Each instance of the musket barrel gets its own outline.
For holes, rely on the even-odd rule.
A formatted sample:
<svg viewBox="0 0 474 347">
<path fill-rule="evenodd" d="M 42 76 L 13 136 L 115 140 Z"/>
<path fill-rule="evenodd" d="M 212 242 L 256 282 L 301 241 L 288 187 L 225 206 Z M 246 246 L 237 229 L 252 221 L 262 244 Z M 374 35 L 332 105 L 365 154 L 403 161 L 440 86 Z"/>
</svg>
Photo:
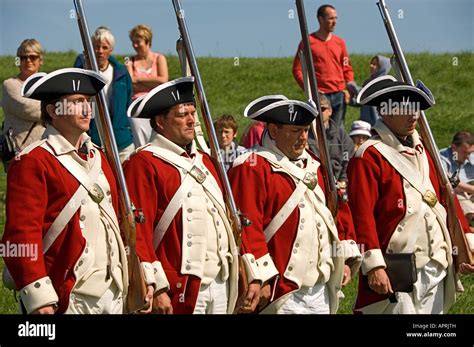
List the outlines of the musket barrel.
<svg viewBox="0 0 474 347">
<path fill-rule="evenodd" d="M 192 74 L 194 76 L 195 80 L 197 94 L 203 117 L 210 143 L 211 151 L 211 155 L 216 159 L 219 175 L 222 180 L 233 222 L 236 228 L 240 231 L 241 229 L 241 224 L 238 210 L 234 201 L 231 188 L 223 162 L 216 135 L 210 110 L 207 101 L 198 66 L 196 60 L 192 44 L 185 19 L 185 14 L 182 8 L 179 0 L 173 0 L 173 4 L 175 10 L 179 28 Z"/>
<path fill-rule="evenodd" d="M 318 116 L 316 119 L 316 128 L 313 124 L 311 127 L 313 134 L 318 142 L 318 144 L 321 160 L 325 167 L 328 176 L 325 183 L 329 193 L 328 206 L 334 217 L 337 212 L 337 193 L 334 176 L 326 140 L 326 136 L 319 98 L 318 89 L 314 66 L 309 40 L 309 36 L 304 5 L 304 0 L 296 0 L 296 4 L 298 15 L 299 23 L 303 46 L 304 66 L 307 72 L 303 72 L 307 79 L 308 91 L 308 102 L 318 111 Z"/>
</svg>

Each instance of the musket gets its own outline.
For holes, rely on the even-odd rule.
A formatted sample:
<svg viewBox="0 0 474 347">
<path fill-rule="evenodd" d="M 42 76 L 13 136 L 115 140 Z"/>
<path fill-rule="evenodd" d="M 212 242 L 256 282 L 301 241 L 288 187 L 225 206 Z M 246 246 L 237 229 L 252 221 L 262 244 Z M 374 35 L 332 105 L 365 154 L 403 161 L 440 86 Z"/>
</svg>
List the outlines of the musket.
<svg viewBox="0 0 474 347">
<path fill-rule="evenodd" d="M 191 76 L 191 70 L 187 59 L 185 49 L 184 51 L 183 39 L 179 38 L 176 43 L 176 49 L 180 63 L 181 68 L 183 77 Z M 198 113 L 196 110 L 195 123 L 195 130 L 196 140 L 199 146 L 202 150 L 208 154 L 210 154 L 210 150 L 205 140 L 201 125 L 200 118 Z"/>
<path fill-rule="evenodd" d="M 465 263 L 474 265 L 474 258 L 469 247 L 456 212 L 455 194 L 445 169 L 442 164 L 438 148 L 435 141 L 426 117 L 424 111 L 421 111 L 418 122 L 421 134 L 426 148 L 433 160 L 436 170 L 437 175 L 441 183 L 442 194 L 445 200 L 448 218 L 448 228 L 453 247 L 453 256 L 457 270 L 460 263 Z M 413 80 L 407 63 L 395 31 L 385 0 L 380 0 L 377 4 L 381 14 L 393 51 L 395 59 L 397 63 L 397 69 L 400 74 L 403 81 L 412 85 L 416 86 Z"/>
<path fill-rule="evenodd" d="M 302 53 L 300 56 L 305 57 L 302 61 L 302 67 L 304 78 L 305 87 L 308 99 L 308 103 L 316 109 L 318 115 L 315 120 L 311 125 L 311 130 L 318 143 L 321 161 L 326 170 L 325 181 L 324 183 L 328 198 L 326 204 L 334 217 L 337 213 L 337 190 L 326 140 L 326 135 L 319 97 L 317 83 L 312 54 L 309 41 L 309 36 L 304 5 L 304 0 L 296 0 L 296 4 L 298 15 L 300 29 L 303 45 Z"/>
<path fill-rule="evenodd" d="M 225 167 L 222 158 L 210 111 L 201 78 L 185 18 L 185 13 L 181 5 L 180 0 L 172 0 L 182 41 L 191 72 L 195 79 L 195 87 L 200 107 L 210 144 L 211 155 L 217 168 L 218 175 L 222 182 L 229 216 L 239 256 L 239 297 L 236 307 L 236 313 L 242 304 L 248 288 L 248 282 L 244 264 L 240 256 L 240 251 L 242 227 L 240 215 L 235 203 Z"/>
<path fill-rule="evenodd" d="M 105 92 L 102 89 L 96 98 L 97 107 L 99 115 L 95 118 L 102 143 L 107 159 L 111 166 L 114 175 L 118 185 L 120 210 L 120 227 L 124 237 L 124 242 L 127 252 L 127 258 L 129 274 L 129 284 L 125 307 L 127 312 L 132 313 L 147 308 L 149 304 L 145 304 L 146 287 L 143 274 L 139 260 L 136 254 L 136 231 L 134 211 L 129 195 L 119 156 L 109 111 L 107 105 Z M 99 69 L 94 52 L 92 41 L 89 32 L 84 9 L 82 4 L 82 0 L 73 0 L 84 50 L 84 54 L 86 65 L 90 69 L 99 73 Z"/>
</svg>

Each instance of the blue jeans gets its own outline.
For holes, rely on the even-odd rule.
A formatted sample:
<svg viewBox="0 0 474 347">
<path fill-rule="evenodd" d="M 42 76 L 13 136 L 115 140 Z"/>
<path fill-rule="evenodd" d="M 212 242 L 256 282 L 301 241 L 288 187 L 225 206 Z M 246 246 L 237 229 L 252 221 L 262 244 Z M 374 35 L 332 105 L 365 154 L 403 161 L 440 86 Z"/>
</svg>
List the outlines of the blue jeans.
<svg viewBox="0 0 474 347">
<path fill-rule="evenodd" d="M 344 93 L 342 92 L 336 92 L 332 93 L 328 93 L 324 95 L 329 99 L 332 109 L 332 117 L 331 115 L 332 120 L 336 123 L 338 127 L 344 128 L 344 124 L 346 109 L 346 105 L 344 102 Z"/>
</svg>

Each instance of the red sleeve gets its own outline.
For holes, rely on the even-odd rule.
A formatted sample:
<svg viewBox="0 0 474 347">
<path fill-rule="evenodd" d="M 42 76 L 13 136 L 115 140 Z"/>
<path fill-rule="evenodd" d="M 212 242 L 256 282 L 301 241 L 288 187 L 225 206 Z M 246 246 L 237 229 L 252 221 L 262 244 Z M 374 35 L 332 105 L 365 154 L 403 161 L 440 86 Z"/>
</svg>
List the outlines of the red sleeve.
<svg viewBox="0 0 474 347">
<path fill-rule="evenodd" d="M 265 172 L 261 165 L 258 166 L 249 164 L 257 162 L 255 157 L 229 170 L 229 178 L 237 208 L 242 212 L 240 213 L 252 223 L 248 226 L 242 226 L 242 233 L 241 254 L 251 253 L 258 259 L 268 253 L 268 249 L 263 230 L 264 220 L 265 203 L 267 200 L 267 191 L 266 186 L 268 182 L 265 178 Z"/>
<path fill-rule="evenodd" d="M 342 62 L 344 77 L 345 82 L 347 83 L 353 81 L 354 81 L 354 74 L 353 70 L 347 50 L 345 42 L 341 38 L 342 43 L 343 53 Z"/>
<path fill-rule="evenodd" d="M 124 163 L 124 173 L 131 201 L 137 209 L 142 211 L 145 217 L 145 223 L 136 223 L 136 251 L 140 261 L 153 263 L 157 259 L 153 245 L 153 236 L 157 210 L 158 200 L 158 193 L 155 184 L 156 173 L 152 165 L 147 159 L 143 153 L 137 153 Z"/>
<path fill-rule="evenodd" d="M 354 157 L 350 161 L 348 167 L 348 196 L 350 209 L 352 214 L 357 242 L 364 245 L 366 250 L 373 249 L 381 249 L 377 233 L 376 222 L 374 215 L 375 204 L 379 197 L 378 192 L 378 182 L 380 175 L 379 168 L 367 159 Z"/>
<path fill-rule="evenodd" d="M 43 227 L 48 198 L 47 181 L 46 177 L 47 171 L 43 164 L 32 155 L 24 155 L 18 160 L 13 160 L 10 166 L 7 177 L 6 214 L 6 223 L 2 243 L 21 245 L 35 245 L 37 252 L 37 260 L 29 257 L 11 257 L 7 254 L 4 258 L 7 267 L 12 274 L 17 288 L 21 288 L 47 275 L 42 249 Z"/>
<path fill-rule="evenodd" d="M 351 211 L 347 202 L 339 202 L 337 216 L 336 220 L 337 224 L 338 235 L 340 240 L 352 240 L 357 241 L 353 222 L 352 215 Z"/>
<path fill-rule="evenodd" d="M 300 42 L 294 59 L 293 66 L 293 75 L 300 88 L 304 89 L 303 75 L 302 68 L 299 55 L 300 50 L 302 47 L 302 42 Z"/>
</svg>

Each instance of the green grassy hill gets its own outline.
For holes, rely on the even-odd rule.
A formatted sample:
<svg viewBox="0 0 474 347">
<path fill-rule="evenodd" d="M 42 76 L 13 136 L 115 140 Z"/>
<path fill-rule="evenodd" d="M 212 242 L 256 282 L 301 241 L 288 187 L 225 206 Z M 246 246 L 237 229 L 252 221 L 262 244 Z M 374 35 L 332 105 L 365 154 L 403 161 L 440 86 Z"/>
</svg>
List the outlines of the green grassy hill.
<svg viewBox="0 0 474 347">
<path fill-rule="evenodd" d="M 283 94 L 290 98 L 304 100 L 304 95 L 294 80 L 291 72 L 293 57 L 285 58 L 199 58 L 198 62 L 211 112 L 214 118 L 223 113 L 233 114 L 239 122 L 242 131 L 248 123 L 242 116 L 243 110 L 249 102 L 258 97 L 270 94 Z M 455 132 L 462 129 L 474 132 L 474 77 L 472 73 L 474 66 L 473 53 L 461 52 L 454 54 L 408 54 L 406 58 L 414 79 L 420 79 L 430 88 L 436 99 L 436 106 L 427 111 L 427 117 L 439 148 L 447 146 Z M 465 290 L 450 313 L 474 313 L 474 276 L 463 276 Z M 60 53 L 48 52 L 45 56 L 42 71 L 49 72 L 58 68 L 71 67 L 76 56 L 75 52 Z M 357 82 L 360 86 L 364 80 L 368 78 L 369 72 L 368 65 L 372 55 L 350 55 Z M 18 73 L 13 56 L 1 56 L 0 61 L 0 82 Z M 16 304 L 11 294 L 0 283 L 0 313 L 16 313 Z M 345 290 L 346 298 L 341 304 L 340 313 L 350 313 L 356 290 L 356 280 Z M 168 56 L 170 79 L 181 77 L 177 56 Z M 346 118 L 346 129 L 350 128 L 351 122 L 359 118 L 359 108 L 348 107 Z M 0 234 L 3 233 L 4 217 L 4 199 L 0 199 Z M 0 194 L 4 197 L 5 187 L 5 175 L 0 176 Z M 0 108 L 0 119 L 4 118 Z M 118 59 L 123 62 L 124 56 Z M 1 268 L 4 262 L 0 262 Z"/>
</svg>

